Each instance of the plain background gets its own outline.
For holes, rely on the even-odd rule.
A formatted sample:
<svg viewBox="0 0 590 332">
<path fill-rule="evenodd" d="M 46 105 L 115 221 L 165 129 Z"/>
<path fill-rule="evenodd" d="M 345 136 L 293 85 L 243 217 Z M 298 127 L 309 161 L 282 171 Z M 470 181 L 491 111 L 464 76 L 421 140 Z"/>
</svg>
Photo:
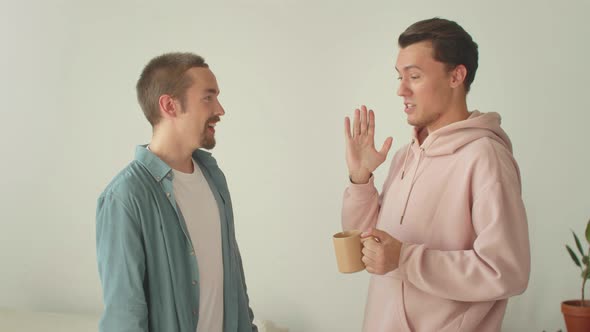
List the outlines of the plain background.
<svg viewBox="0 0 590 332">
<path fill-rule="evenodd" d="M 348 178 L 344 160 L 343 118 L 363 103 L 377 111 L 377 146 L 388 136 L 394 136 L 394 150 L 411 139 L 394 71 L 398 34 L 415 21 L 436 16 L 458 21 L 479 44 L 480 66 L 467 101 L 470 108 L 501 113 L 523 175 L 523 196 L 528 212 L 532 252 L 532 274 L 527 292 L 509 302 L 503 331 L 554 331 L 564 327 L 559 302 L 580 296 L 581 275 L 568 257 L 563 244 L 572 242 L 570 228 L 581 234 L 590 214 L 589 92 L 588 1 L 325 1 L 257 0 L 169 2 L 165 5 L 142 1 L 40 1 L 2 2 L 0 6 L 1 137 L 0 190 L 0 307 L 97 314 L 103 309 L 95 256 L 95 199 L 113 176 L 133 158 L 135 145 L 149 142 L 151 129 L 137 105 L 134 88 L 141 69 L 152 57 L 168 51 L 191 51 L 204 56 L 217 76 L 222 92 L 220 98 L 227 112 L 217 128 L 218 145 L 213 152 L 227 176 L 234 203 L 238 238 L 244 260 L 252 308 L 259 319 L 269 319 L 293 331 L 360 331 L 368 280 L 366 272 L 348 275 L 338 274 L 330 236 L 340 229 L 341 197 Z M 379 186 L 383 183 L 385 166 L 375 174 Z"/>
</svg>

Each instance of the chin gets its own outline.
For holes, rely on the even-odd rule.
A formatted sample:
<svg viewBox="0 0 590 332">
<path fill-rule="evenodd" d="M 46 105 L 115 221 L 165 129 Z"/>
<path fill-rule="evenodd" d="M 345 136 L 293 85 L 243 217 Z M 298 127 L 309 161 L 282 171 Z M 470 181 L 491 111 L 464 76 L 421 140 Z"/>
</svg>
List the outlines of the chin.
<svg viewBox="0 0 590 332">
<path fill-rule="evenodd" d="M 210 141 L 207 141 L 203 142 L 202 147 L 204 149 L 209 150 L 213 149 L 216 145 L 216 141 L 214 140 Z"/>
<path fill-rule="evenodd" d="M 411 116 L 417 114 L 413 114 L 409 116 L 408 115 L 407 121 L 409 125 L 420 128 L 425 127 L 431 123 L 432 121 L 423 117 Z"/>
<path fill-rule="evenodd" d="M 410 118 L 412 117 L 408 117 L 407 119 L 407 123 L 412 126 L 417 127 L 415 126 L 420 126 L 420 125 L 419 121 L 415 121 L 417 120 Z"/>
</svg>

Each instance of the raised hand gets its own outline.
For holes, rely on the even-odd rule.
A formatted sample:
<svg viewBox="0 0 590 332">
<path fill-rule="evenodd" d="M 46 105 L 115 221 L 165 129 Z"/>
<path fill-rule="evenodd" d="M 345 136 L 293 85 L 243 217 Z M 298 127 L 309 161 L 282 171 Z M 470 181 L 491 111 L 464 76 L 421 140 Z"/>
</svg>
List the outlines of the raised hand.
<svg viewBox="0 0 590 332">
<path fill-rule="evenodd" d="M 374 143 L 375 117 L 372 110 L 367 111 L 366 105 L 362 105 L 361 108 L 354 111 L 354 120 L 351 132 L 350 118 L 345 116 L 346 159 L 350 177 L 353 182 L 358 184 L 363 183 L 367 183 L 373 171 L 384 162 L 391 147 L 393 139 L 389 137 L 386 139 L 380 151 L 376 150 Z"/>
</svg>

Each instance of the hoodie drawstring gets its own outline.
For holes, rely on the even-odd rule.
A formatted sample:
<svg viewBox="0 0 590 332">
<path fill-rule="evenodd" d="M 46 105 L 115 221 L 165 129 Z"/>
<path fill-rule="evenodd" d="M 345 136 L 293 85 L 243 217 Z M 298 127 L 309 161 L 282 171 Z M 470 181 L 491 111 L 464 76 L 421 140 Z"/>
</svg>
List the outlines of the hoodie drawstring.
<svg viewBox="0 0 590 332">
<path fill-rule="evenodd" d="M 408 147 L 405 157 L 402 169 L 401 178 L 403 180 L 405 172 L 405 169 L 408 158 L 409 153 L 412 146 L 415 140 L 413 139 L 412 139 L 409 146 Z"/>
<path fill-rule="evenodd" d="M 403 222 L 403 221 L 408 204 L 410 195 L 412 191 L 419 166 L 424 152 L 424 148 L 420 147 L 420 153 L 415 167 L 414 170 L 410 184 L 410 187 L 407 193 L 405 200 L 404 206 L 401 217 L 400 218 L 400 226 Z M 402 180 L 403 178 L 403 172 L 405 171 L 402 171 Z M 404 169 L 405 167 L 405 161 L 404 163 Z M 407 160 L 407 155 L 406 157 L 406 162 Z M 412 140 L 413 144 L 414 140 Z"/>
</svg>

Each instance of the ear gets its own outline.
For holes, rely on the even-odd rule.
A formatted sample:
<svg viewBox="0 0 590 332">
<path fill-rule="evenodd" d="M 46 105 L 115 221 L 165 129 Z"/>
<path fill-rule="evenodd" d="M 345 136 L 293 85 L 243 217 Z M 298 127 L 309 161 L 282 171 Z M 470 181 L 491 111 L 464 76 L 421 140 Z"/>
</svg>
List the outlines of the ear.
<svg viewBox="0 0 590 332">
<path fill-rule="evenodd" d="M 159 108 L 162 118 L 171 118 L 176 117 L 177 114 L 180 113 L 179 105 L 173 97 L 169 95 L 165 94 L 160 96 L 159 101 Z"/>
<path fill-rule="evenodd" d="M 461 64 L 462 65 L 458 65 L 451 71 L 450 84 L 452 88 L 456 88 L 463 85 L 464 82 L 467 74 L 467 70 L 465 66 Z"/>
</svg>

